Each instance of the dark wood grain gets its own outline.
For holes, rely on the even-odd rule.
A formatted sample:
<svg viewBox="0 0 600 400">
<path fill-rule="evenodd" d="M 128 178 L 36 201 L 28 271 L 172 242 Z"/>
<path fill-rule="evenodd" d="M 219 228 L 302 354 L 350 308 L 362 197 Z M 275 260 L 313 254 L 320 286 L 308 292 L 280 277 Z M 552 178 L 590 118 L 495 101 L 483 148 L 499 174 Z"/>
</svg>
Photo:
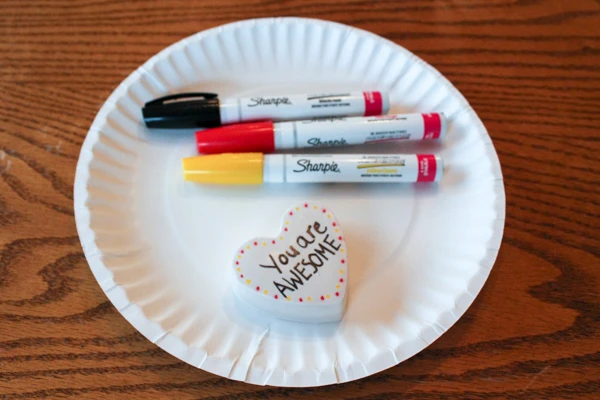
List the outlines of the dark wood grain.
<svg viewBox="0 0 600 400">
<path fill-rule="evenodd" d="M 479 399 L 600 398 L 600 1 L 485 0 L 425 1 L 307 0 L 140 1 L 93 0 L 19 1 L 0 1 L 0 343 L 0 398 L 11 399 L 48 397 L 144 399 L 151 398 L 284 398 L 441 399 L 461 397 Z M 166 354 L 137 333 L 109 303 L 92 276 L 79 245 L 73 217 L 73 181 L 78 152 L 94 116 L 113 89 L 140 64 L 168 45 L 195 32 L 240 19 L 289 15 L 326 18 L 369 30 L 403 45 L 439 69 L 467 97 L 488 128 L 500 157 L 506 182 L 507 208 L 505 239 L 489 281 L 466 315 L 435 344 L 401 365 L 356 382 L 315 389 L 285 389 L 254 386 L 231 381 L 195 369 Z"/>
</svg>

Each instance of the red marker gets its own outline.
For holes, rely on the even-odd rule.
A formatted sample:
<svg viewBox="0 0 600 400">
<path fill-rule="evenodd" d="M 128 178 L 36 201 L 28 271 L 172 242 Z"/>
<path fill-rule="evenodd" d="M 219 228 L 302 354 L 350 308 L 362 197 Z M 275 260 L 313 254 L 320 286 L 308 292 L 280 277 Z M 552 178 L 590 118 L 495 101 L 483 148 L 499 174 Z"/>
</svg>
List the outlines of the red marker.
<svg viewBox="0 0 600 400">
<path fill-rule="evenodd" d="M 268 153 L 276 150 L 300 148 L 334 147 L 393 141 L 440 139 L 444 137 L 447 129 L 447 121 L 443 113 L 430 113 L 426 114 L 404 114 L 362 117 L 319 118 L 301 121 L 274 123 L 269 121 L 230 125 L 196 132 L 198 153 L 208 154 L 238 152 L 257 152 Z"/>
</svg>

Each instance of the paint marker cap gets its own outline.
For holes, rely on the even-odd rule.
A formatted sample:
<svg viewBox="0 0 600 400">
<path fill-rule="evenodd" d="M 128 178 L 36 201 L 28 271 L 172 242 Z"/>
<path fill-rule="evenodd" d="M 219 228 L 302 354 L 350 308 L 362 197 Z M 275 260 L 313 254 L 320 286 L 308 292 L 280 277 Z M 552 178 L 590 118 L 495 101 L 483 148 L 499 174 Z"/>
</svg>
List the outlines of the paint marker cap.
<svg viewBox="0 0 600 400">
<path fill-rule="evenodd" d="M 230 154 L 222 154 L 202 156 L 196 156 L 183 159 L 183 171 L 185 180 L 199 183 L 212 184 L 263 184 L 263 155 L 260 153 L 250 153 Z"/>
<path fill-rule="evenodd" d="M 146 126 L 150 128 L 187 128 L 210 127 L 220 126 L 221 122 L 220 115 L 220 104 L 216 94 L 212 93 L 180 93 L 159 98 L 146 103 L 142 109 L 143 116 Z"/>
<path fill-rule="evenodd" d="M 274 128 L 272 121 L 265 121 L 263 122 L 256 122 L 237 124 L 203 130 L 196 132 L 196 141 L 198 152 L 202 154 L 231 153 L 258 152 L 267 153 L 275 151 Z"/>
</svg>

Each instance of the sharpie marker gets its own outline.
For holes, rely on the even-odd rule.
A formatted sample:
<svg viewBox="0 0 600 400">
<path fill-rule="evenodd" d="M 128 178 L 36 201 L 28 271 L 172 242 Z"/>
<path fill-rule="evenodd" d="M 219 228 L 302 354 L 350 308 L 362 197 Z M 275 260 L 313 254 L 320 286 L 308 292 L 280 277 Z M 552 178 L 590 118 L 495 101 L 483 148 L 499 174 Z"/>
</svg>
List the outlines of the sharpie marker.
<svg viewBox="0 0 600 400">
<path fill-rule="evenodd" d="M 354 92 L 329 94 L 270 96 L 258 96 L 246 98 L 227 98 L 219 99 L 217 94 L 211 93 L 184 93 L 167 96 L 146 103 L 142 110 L 145 123 L 150 128 L 178 128 L 211 127 L 248 121 L 267 120 L 280 121 L 306 119 L 317 117 L 344 116 L 368 116 L 386 114 L 389 108 L 389 97 L 387 93 L 374 91 L 372 92 Z"/>
<path fill-rule="evenodd" d="M 204 154 L 235 152 L 258 152 L 269 153 L 276 150 L 300 148 L 309 148 L 332 147 L 393 141 L 439 139 L 444 137 L 447 124 L 445 116 L 441 113 L 429 113 L 427 114 L 403 114 L 362 117 L 317 118 L 309 120 L 274 123 L 269 121 L 230 125 L 196 132 L 196 140 L 198 152 Z"/>
<path fill-rule="evenodd" d="M 251 184 L 274 183 L 309 183 L 322 182 L 391 183 L 436 182 L 441 180 L 443 175 L 443 164 L 440 157 L 433 155 L 370 154 L 366 155 L 349 155 L 334 154 L 324 155 L 280 154 L 264 155 L 260 153 L 228 153 L 219 155 L 197 156 L 183 159 L 184 180 L 193 182 L 211 184 Z"/>
</svg>

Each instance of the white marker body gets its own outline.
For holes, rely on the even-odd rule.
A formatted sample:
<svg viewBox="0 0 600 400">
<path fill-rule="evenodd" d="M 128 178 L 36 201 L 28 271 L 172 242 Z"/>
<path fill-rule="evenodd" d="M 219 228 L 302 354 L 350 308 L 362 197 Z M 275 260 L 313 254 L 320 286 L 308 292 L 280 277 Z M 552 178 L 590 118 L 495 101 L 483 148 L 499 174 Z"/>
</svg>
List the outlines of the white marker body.
<svg viewBox="0 0 600 400">
<path fill-rule="evenodd" d="M 305 119 L 334 116 L 364 116 L 379 115 L 387 113 L 389 109 L 389 93 L 375 92 L 349 92 L 340 94 L 293 95 L 279 96 L 257 96 L 249 98 L 224 98 L 220 100 L 220 112 L 221 124 L 229 124 L 247 121 L 267 120 L 280 121 Z"/>
<path fill-rule="evenodd" d="M 327 182 L 388 183 L 439 182 L 443 177 L 443 163 L 440 157 L 432 155 L 371 154 L 364 155 L 342 154 L 330 154 L 326 155 L 314 154 L 275 154 L 264 156 L 263 177 L 263 183 L 304 183 Z"/>
<path fill-rule="evenodd" d="M 443 113 L 432 113 L 428 114 L 401 114 L 380 116 L 356 117 L 321 118 L 301 121 L 274 123 L 275 148 L 279 150 L 283 149 L 304 148 L 333 147 L 393 141 L 441 139 L 445 136 L 447 124 L 446 119 Z"/>
</svg>

